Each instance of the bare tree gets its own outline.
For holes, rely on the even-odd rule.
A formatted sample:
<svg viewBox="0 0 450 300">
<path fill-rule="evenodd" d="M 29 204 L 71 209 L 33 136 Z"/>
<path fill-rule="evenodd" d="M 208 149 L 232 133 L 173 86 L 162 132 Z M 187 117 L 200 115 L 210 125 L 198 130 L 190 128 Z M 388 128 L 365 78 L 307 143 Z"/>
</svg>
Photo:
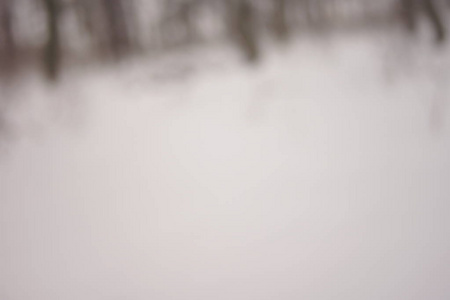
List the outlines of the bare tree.
<svg viewBox="0 0 450 300">
<path fill-rule="evenodd" d="M 185 41 L 189 43 L 195 40 L 197 34 L 193 19 L 194 17 L 196 7 L 196 3 L 194 1 L 190 0 L 186 0 L 182 2 L 181 2 L 178 9 L 177 15 L 179 18 L 181 23 L 184 28 Z"/>
<path fill-rule="evenodd" d="M 416 29 L 416 16 L 417 12 L 416 11 L 416 6 L 417 4 L 415 0 L 400 0 L 400 8 L 401 12 L 400 13 L 404 21 L 406 27 L 410 32 L 414 32 Z"/>
<path fill-rule="evenodd" d="M 232 37 L 243 52 L 246 58 L 249 62 L 253 62 L 257 61 L 260 55 L 258 41 L 258 34 L 256 26 L 256 18 L 253 3 L 248 0 L 236 0 L 234 1 L 230 1 L 228 5 L 229 21 L 229 26 L 231 26 L 231 31 Z"/>
<path fill-rule="evenodd" d="M 432 0 L 422 0 L 422 4 L 425 15 L 427 16 L 433 28 L 434 28 L 436 40 L 438 43 L 442 43 L 446 38 L 446 29 L 445 29 L 442 17 L 438 11 L 436 1 Z"/>
<path fill-rule="evenodd" d="M 46 11 L 46 19 L 48 36 L 47 37 L 47 42 L 45 47 L 44 56 L 45 70 L 46 74 L 49 79 L 54 80 L 58 77 L 60 69 L 61 59 L 61 41 L 59 29 L 60 9 L 61 9 L 60 5 L 59 0 L 42 0 Z"/>
<path fill-rule="evenodd" d="M 98 1 L 90 0 L 75 0 L 74 7 L 79 21 L 82 25 L 83 29 L 90 35 L 95 38 L 96 28 L 96 14 Z"/>
<path fill-rule="evenodd" d="M 123 55 L 130 50 L 131 44 L 129 33 L 129 30 L 127 22 L 127 16 L 125 12 L 123 0 L 102 0 L 102 5 L 104 13 L 106 24 L 107 37 L 108 41 L 108 45 L 113 54 L 116 58 Z"/>
<path fill-rule="evenodd" d="M 288 0 L 273 0 L 273 5 L 271 21 L 272 26 L 275 37 L 280 41 L 287 41 L 289 34 L 289 27 L 287 19 L 287 12 Z"/>
<path fill-rule="evenodd" d="M 12 66 L 14 59 L 16 51 L 16 46 L 13 29 L 13 17 L 12 0 L 0 0 L 0 56 L 1 66 L 8 69 Z"/>
</svg>

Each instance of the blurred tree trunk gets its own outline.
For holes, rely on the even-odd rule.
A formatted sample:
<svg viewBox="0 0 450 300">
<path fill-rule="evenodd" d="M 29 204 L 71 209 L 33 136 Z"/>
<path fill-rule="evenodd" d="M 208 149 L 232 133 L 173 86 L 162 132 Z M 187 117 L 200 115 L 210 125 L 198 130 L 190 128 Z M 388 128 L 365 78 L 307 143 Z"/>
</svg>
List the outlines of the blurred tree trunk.
<svg viewBox="0 0 450 300">
<path fill-rule="evenodd" d="M 424 15 L 429 21 L 435 34 L 436 40 L 439 44 L 446 40 L 446 31 L 443 18 L 438 10 L 437 4 L 435 0 L 401 0 L 401 10 L 404 21 L 406 27 L 410 32 L 414 32 L 417 28 L 418 18 L 419 13 L 423 13 Z"/>
<path fill-rule="evenodd" d="M 47 16 L 46 20 L 47 24 L 47 30 L 48 34 L 44 57 L 45 69 L 47 77 L 52 80 L 56 80 L 59 74 L 61 62 L 61 46 L 59 28 L 59 22 L 60 6 L 59 0 L 43 0 Z"/>
<path fill-rule="evenodd" d="M 298 0 L 299 3 L 303 14 L 305 18 L 306 25 L 309 26 L 313 25 L 316 21 L 315 7 L 318 3 L 314 2 L 318 0 Z"/>
<path fill-rule="evenodd" d="M 287 7 L 287 1 L 285 0 L 273 0 L 272 24 L 273 30 L 276 38 L 280 41 L 285 41 L 288 39 L 289 35 L 289 27 L 287 19 L 286 11 Z"/>
<path fill-rule="evenodd" d="M 128 29 L 126 17 L 122 0 L 102 0 L 103 8 L 105 14 L 107 35 L 108 37 L 108 45 L 114 56 L 117 58 L 123 55 L 130 50 L 130 42 Z"/>
<path fill-rule="evenodd" d="M 11 71 L 15 64 L 16 50 L 16 44 L 14 36 L 13 23 L 13 17 L 12 0 L 0 0 L 0 67 L 4 71 Z"/>
<path fill-rule="evenodd" d="M 258 39 L 255 21 L 255 14 L 253 5 L 247 0 L 237 0 L 229 3 L 229 8 L 232 30 L 232 34 L 238 45 L 244 53 L 246 59 L 250 62 L 254 62 L 258 60 L 260 55 L 258 44 Z"/>
<path fill-rule="evenodd" d="M 415 0 L 401 0 L 400 7 L 401 11 L 401 15 L 408 31 L 413 32 L 416 30 L 417 25 L 416 16 L 417 14 L 416 9 L 416 5 Z"/>
<path fill-rule="evenodd" d="M 89 35 L 94 36 L 95 34 L 95 10 L 96 8 L 95 3 L 97 3 L 93 0 L 76 0 L 76 13 L 79 20 L 81 24 L 88 33 Z"/>
<path fill-rule="evenodd" d="M 160 22 L 159 27 L 161 44 L 163 48 L 177 46 L 178 42 L 178 30 L 175 17 L 177 12 L 178 3 L 174 0 L 166 0 L 161 3 Z"/>
<path fill-rule="evenodd" d="M 14 36 L 13 25 L 13 21 L 12 2 L 9 0 L 0 0 L 0 76 L 1 76 L 0 80 L 10 79 L 12 74 L 15 69 L 16 64 L 16 46 Z M 1 117 L 2 99 L 0 99 L 0 131 L 2 131 L 2 119 Z"/>
<path fill-rule="evenodd" d="M 193 18 L 195 7 L 195 3 L 192 1 L 186 1 L 180 4 L 179 12 L 178 12 L 181 23 L 181 24 L 184 28 L 185 34 L 185 40 L 188 44 L 189 43 L 195 40 L 197 36 L 197 32 L 196 32 L 193 20 Z"/>
<path fill-rule="evenodd" d="M 433 28 L 434 28 L 436 40 L 438 43 L 442 43 L 446 38 L 446 30 L 443 21 L 442 17 L 438 11 L 438 9 L 436 6 L 436 2 L 433 0 L 422 0 L 422 3 L 424 12 L 430 21 Z"/>
</svg>

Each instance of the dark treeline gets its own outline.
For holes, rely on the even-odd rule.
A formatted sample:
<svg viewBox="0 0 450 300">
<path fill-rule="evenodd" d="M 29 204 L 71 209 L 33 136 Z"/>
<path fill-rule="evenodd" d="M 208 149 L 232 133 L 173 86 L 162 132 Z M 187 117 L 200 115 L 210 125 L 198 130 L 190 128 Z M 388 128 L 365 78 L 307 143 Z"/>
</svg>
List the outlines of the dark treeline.
<svg viewBox="0 0 450 300">
<path fill-rule="evenodd" d="M 251 62 L 257 61 L 262 55 L 261 45 L 263 40 L 271 39 L 280 43 L 287 43 L 293 35 L 308 31 L 345 28 L 360 28 L 370 26 L 394 26 L 402 23 L 406 31 L 415 32 L 420 20 L 424 20 L 429 28 L 434 33 L 437 44 L 446 41 L 447 35 L 445 23 L 446 10 L 450 10 L 450 0 L 249 0 L 0 0 L 0 66 L 3 72 L 11 72 L 20 62 L 29 61 L 32 56 L 42 67 L 47 77 L 52 80 L 57 79 L 65 60 L 81 53 L 84 57 L 107 59 L 119 59 L 130 54 L 146 51 L 164 51 L 168 49 L 180 49 L 184 46 L 203 43 L 216 39 L 227 40 L 239 49 L 245 59 Z"/>
</svg>

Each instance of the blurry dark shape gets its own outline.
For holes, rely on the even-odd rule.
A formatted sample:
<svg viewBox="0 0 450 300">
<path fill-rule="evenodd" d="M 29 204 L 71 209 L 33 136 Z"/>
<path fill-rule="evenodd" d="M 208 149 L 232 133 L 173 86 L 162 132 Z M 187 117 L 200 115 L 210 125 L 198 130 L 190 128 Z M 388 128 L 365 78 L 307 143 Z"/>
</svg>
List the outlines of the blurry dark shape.
<svg viewBox="0 0 450 300">
<path fill-rule="evenodd" d="M 423 8 L 425 13 L 429 19 L 433 27 L 435 32 L 436 40 L 438 43 L 442 43 L 446 38 L 446 30 L 443 23 L 443 20 L 440 14 L 439 14 L 435 0 L 423 0 L 422 2 Z"/>
<path fill-rule="evenodd" d="M 404 21 L 406 27 L 410 32 L 414 32 L 416 30 L 419 16 L 422 14 L 427 18 L 434 32 L 436 41 L 438 43 L 443 43 L 446 39 L 446 29 L 444 25 L 444 21 L 442 16 L 438 9 L 438 3 L 434 0 L 401 0 L 401 10 Z"/>
<path fill-rule="evenodd" d="M 92 39 L 95 39 L 98 32 L 98 28 L 96 20 L 96 11 L 98 11 L 98 1 L 90 0 L 76 0 L 74 4 L 74 9 L 76 10 L 76 14 L 85 31 L 87 32 Z"/>
<path fill-rule="evenodd" d="M 323 23 L 323 3 L 319 0 L 314 1 L 308 0 L 300 0 L 302 7 L 302 9 L 304 12 L 308 26 L 317 27 L 322 25 Z"/>
<path fill-rule="evenodd" d="M 260 55 L 258 40 L 259 37 L 256 25 L 255 10 L 252 3 L 248 0 L 237 0 L 233 1 L 230 1 L 228 6 L 232 38 L 236 41 L 237 44 L 244 54 L 247 61 L 251 62 L 255 62 L 259 59 Z"/>
<path fill-rule="evenodd" d="M 192 42 L 196 39 L 197 35 L 195 26 L 194 25 L 193 21 L 195 10 L 195 2 L 193 1 L 184 1 L 180 3 L 177 14 L 184 28 L 185 34 L 185 41 L 188 43 Z"/>
<path fill-rule="evenodd" d="M 275 36 L 279 41 L 284 42 L 288 39 L 289 35 L 289 27 L 287 17 L 287 10 L 288 0 L 273 0 L 272 19 L 272 25 L 273 31 Z"/>
<path fill-rule="evenodd" d="M 164 47 L 178 47 L 184 45 L 190 44 L 198 38 L 197 30 L 194 24 L 194 18 L 196 9 L 199 2 L 192 0 L 167 0 L 163 3 L 160 30 L 162 41 Z"/>
<path fill-rule="evenodd" d="M 304 33 L 318 34 L 344 30 L 361 30 L 377 28 L 387 29 L 401 22 L 412 34 L 417 30 L 419 19 L 423 19 L 433 32 L 438 43 L 444 42 L 447 36 L 446 19 L 447 10 L 440 9 L 448 6 L 449 0 L 182 0 L 0 0 L 0 61 L 1 73 L 10 74 L 10 70 L 32 66 L 37 52 L 37 46 L 44 45 L 43 63 L 46 76 L 52 80 L 56 80 L 62 68 L 62 61 L 66 65 L 80 58 L 86 60 L 97 61 L 103 57 L 115 59 L 124 58 L 139 51 L 151 50 L 155 53 L 163 53 L 169 49 L 179 51 L 186 46 L 198 45 L 218 41 L 227 36 L 236 49 L 241 52 L 248 62 L 257 62 L 263 52 L 261 40 L 271 36 L 277 43 L 285 43 L 291 39 Z M 44 26 L 45 39 L 41 40 L 40 24 L 34 28 L 28 25 L 27 17 L 35 24 L 40 21 Z M 35 3 L 43 4 L 37 10 Z"/>
<path fill-rule="evenodd" d="M 118 58 L 122 56 L 128 52 L 131 48 L 131 42 L 129 32 L 128 25 L 124 8 L 123 0 L 101 0 L 105 16 L 108 40 L 109 47 L 114 57 Z"/>
<path fill-rule="evenodd" d="M 13 27 L 13 5 L 11 0 L 0 0 L 0 67 L 2 72 L 9 73 L 15 65 L 16 44 Z"/>
<path fill-rule="evenodd" d="M 48 34 L 44 52 L 44 62 L 45 72 L 48 78 L 53 81 L 56 80 L 60 72 L 61 62 L 61 39 L 59 29 L 60 9 L 61 11 L 59 0 L 43 0 L 46 12 L 47 34 Z"/>
<path fill-rule="evenodd" d="M 415 0 L 401 0 L 400 7 L 401 12 L 401 16 L 402 16 L 406 27 L 409 32 L 413 32 L 415 31 L 417 26 L 416 21 L 416 4 L 417 4 Z"/>
</svg>

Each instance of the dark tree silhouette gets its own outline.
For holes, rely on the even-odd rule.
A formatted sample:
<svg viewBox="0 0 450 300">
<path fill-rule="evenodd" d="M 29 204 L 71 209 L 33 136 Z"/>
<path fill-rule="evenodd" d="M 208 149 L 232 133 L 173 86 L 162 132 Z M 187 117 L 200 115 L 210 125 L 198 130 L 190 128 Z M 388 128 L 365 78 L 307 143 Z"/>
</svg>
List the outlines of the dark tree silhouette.
<svg viewBox="0 0 450 300">
<path fill-rule="evenodd" d="M 272 20 L 271 20 L 273 31 L 275 36 L 278 40 L 283 42 L 287 40 L 289 35 L 289 27 L 287 19 L 287 9 L 288 1 L 284 0 L 273 0 Z"/>
<path fill-rule="evenodd" d="M 126 16 L 127 18 L 124 8 L 124 4 L 122 0 L 102 0 L 102 4 L 105 15 L 106 24 L 108 40 L 109 41 L 108 45 L 113 55 L 117 58 L 123 55 L 130 50 L 131 44 L 128 26 Z"/>
<path fill-rule="evenodd" d="M 16 45 L 14 36 L 13 25 L 13 15 L 12 0 L 0 0 L 0 66 L 5 69 L 9 69 L 13 64 L 16 51 Z"/>
<path fill-rule="evenodd" d="M 96 29 L 96 18 L 95 14 L 97 7 L 98 1 L 90 0 L 76 0 L 75 5 L 76 14 L 85 31 L 92 37 L 95 37 Z"/>
<path fill-rule="evenodd" d="M 416 6 L 417 4 L 415 0 L 401 0 L 400 5 L 401 12 L 401 16 L 402 16 L 406 27 L 410 32 L 414 32 L 416 29 L 416 14 L 417 14 L 416 10 Z"/>
<path fill-rule="evenodd" d="M 236 0 L 234 1 L 230 1 L 228 6 L 230 17 L 230 23 L 232 36 L 241 50 L 242 50 L 246 59 L 250 62 L 254 62 L 258 60 L 260 55 L 258 41 L 258 34 L 256 26 L 256 19 L 253 4 L 248 0 Z"/>
<path fill-rule="evenodd" d="M 196 39 L 197 35 L 196 29 L 194 23 L 194 15 L 196 6 L 194 1 L 187 0 L 180 3 L 176 14 L 176 18 L 180 20 L 181 25 L 184 29 L 184 39 L 186 43 L 190 43 Z"/>
<path fill-rule="evenodd" d="M 443 20 L 440 14 L 436 5 L 436 2 L 433 0 L 422 0 L 423 9 L 431 24 L 434 29 L 435 33 L 436 40 L 438 43 L 442 43 L 446 38 L 446 30 L 444 26 Z"/>
<path fill-rule="evenodd" d="M 46 19 L 48 36 L 47 37 L 47 42 L 45 47 L 44 56 L 45 71 L 48 78 L 52 80 L 56 80 L 59 74 L 61 62 L 61 41 L 59 29 L 60 5 L 59 0 L 43 0 L 44 5 L 46 12 Z"/>
</svg>

